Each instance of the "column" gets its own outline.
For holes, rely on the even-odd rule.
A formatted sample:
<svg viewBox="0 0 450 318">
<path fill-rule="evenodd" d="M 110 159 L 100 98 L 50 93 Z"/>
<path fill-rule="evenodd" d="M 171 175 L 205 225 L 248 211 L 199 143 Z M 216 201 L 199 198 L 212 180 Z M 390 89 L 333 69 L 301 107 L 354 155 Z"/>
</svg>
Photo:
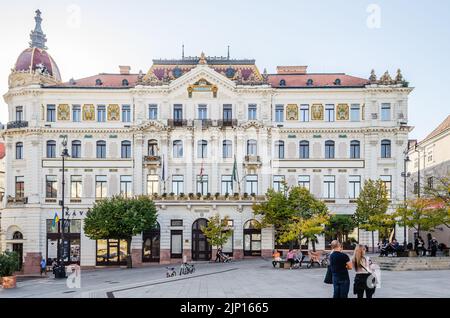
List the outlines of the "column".
<svg viewBox="0 0 450 318">
<path fill-rule="evenodd" d="M 134 156 L 133 183 L 134 195 L 140 195 L 144 194 L 143 167 L 143 158 L 144 154 L 143 149 L 144 137 L 142 133 L 136 133 L 134 136 L 134 146 L 133 144 L 134 150 L 133 152 Z"/>
</svg>

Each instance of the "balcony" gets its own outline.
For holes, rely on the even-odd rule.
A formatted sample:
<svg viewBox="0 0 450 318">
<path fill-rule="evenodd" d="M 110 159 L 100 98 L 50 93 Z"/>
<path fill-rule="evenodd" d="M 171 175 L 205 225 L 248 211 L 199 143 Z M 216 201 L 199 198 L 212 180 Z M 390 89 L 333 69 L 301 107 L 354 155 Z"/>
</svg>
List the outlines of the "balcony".
<svg viewBox="0 0 450 318">
<path fill-rule="evenodd" d="M 194 122 L 194 127 L 198 127 L 204 129 L 206 129 L 212 126 L 212 120 L 210 119 L 195 119 Z"/>
<path fill-rule="evenodd" d="M 17 129 L 24 128 L 28 127 L 28 121 L 12 121 L 7 123 L 7 129 Z"/>
<path fill-rule="evenodd" d="M 168 126 L 172 127 L 170 128 L 179 127 L 183 127 L 187 126 L 187 120 L 185 119 L 169 119 L 168 122 Z"/>
<path fill-rule="evenodd" d="M 246 155 L 244 158 L 244 166 L 257 168 L 257 167 L 261 166 L 262 162 L 261 161 L 260 156 L 252 155 Z"/>
<path fill-rule="evenodd" d="M 161 161 L 161 157 L 159 156 L 151 155 L 147 155 L 149 156 L 144 156 L 143 161 L 145 166 L 146 165 L 160 165 Z"/>
<path fill-rule="evenodd" d="M 7 203 L 10 204 L 14 205 L 17 204 L 19 205 L 28 203 L 28 197 L 16 196 L 8 196 L 7 199 Z"/>
<path fill-rule="evenodd" d="M 218 121 L 218 126 L 221 127 L 233 127 L 237 126 L 237 119 L 223 119 Z"/>
</svg>

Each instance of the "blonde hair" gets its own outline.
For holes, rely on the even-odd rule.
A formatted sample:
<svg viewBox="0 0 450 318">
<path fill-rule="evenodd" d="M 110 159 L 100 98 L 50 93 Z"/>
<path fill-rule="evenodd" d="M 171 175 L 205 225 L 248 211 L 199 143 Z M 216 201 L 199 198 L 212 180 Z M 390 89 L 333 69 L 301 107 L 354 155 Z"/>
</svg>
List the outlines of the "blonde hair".
<svg viewBox="0 0 450 318">
<path fill-rule="evenodd" d="M 355 248 L 353 257 L 352 261 L 356 271 L 360 265 L 361 266 L 363 259 L 365 264 L 365 246 L 360 244 L 357 244 Z"/>
<path fill-rule="evenodd" d="M 333 250 L 341 246 L 340 242 L 337 240 L 333 240 L 331 243 L 331 247 Z"/>
</svg>

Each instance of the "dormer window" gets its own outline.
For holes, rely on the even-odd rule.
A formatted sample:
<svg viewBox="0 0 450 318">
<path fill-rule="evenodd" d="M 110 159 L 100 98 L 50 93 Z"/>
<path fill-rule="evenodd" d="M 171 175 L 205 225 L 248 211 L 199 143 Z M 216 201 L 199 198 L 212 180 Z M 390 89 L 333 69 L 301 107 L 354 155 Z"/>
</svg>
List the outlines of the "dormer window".
<svg viewBox="0 0 450 318">
<path fill-rule="evenodd" d="M 283 79 L 281 79 L 279 83 L 279 86 L 286 86 L 286 81 Z"/>
<path fill-rule="evenodd" d="M 100 86 L 104 83 L 102 83 L 101 79 L 96 79 L 96 86 Z"/>
<path fill-rule="evenodd" d="M 129 81 L 127 79 L 123 79 L 122 82 L 122 86 L 129 86 Z"/>
<path fill-rule="evenodd" d="M 306 86 L 312 86 L 313 84 L 313 80 L 312 79 L 308 79 L 306 84 L 308 85 Z"/>
<path fill-rule="evenodd" d="M 338 85 L 337 86 L 341 85 L 341 81 L 338 77 L 334 82 L 334 85 Z"/>
</svg>

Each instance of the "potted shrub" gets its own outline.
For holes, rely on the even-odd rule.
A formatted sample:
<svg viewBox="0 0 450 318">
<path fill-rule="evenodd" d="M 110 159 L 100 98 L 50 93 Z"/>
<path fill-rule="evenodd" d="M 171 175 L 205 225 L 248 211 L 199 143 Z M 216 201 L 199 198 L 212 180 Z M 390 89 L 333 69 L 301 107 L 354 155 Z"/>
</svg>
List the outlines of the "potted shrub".
<svg viewBox="0 0 450 318">
<path fill-rule="evenodd" d="M 176 193 L 172 192 L 170 193 L 169 194 L 169 199 L 173 199 L 175 195 L 175 194 Z"/>
<path fill-rule="evenodd" d="M 13 273 L 19 270 L 19 257 L 17 253 L 13 252 L 6 251 L 0 255 L 0 275 L 2 286 L 3 288 L 7 289 L 16 287 L 16 277 Z"/>
<path fill-rule="evenodd" d="M 244 196 L 244 199 L 248 199 L 248 194 L 246 191 L 243 196 Z"/>
<path fill-rule="evenodd" d="M 197 195 L 197 199 L 201 199 L 202 195 L 200 192 L 197 192 L 196 197 Z"/>
<path fill-rule="evenodd" d="M 185 198 L 185 194 L 184 193 L 180 193 L 179 196 L 182 200 L 183 199 Z"/>
<path fill-rule="evenodd" d="M 225 192 L 225 199 L 228 199 L 229 195 L 228 191 L 226 194 Z"/>
<path fill-rule="evenodd" d="M 216 200 L 219 198 L 220 194 L 219 192 L 216 192 L 214 196 Z"/>
<path fill-rule="evenodd" d="M 209 201 L 211 198 L 211 193 L 207 193 L 206 197 Z"/>
<path fill-rule="evenodd" d="M 166 199 L 167 197 L 167 193 L 163 193 L 162 196 L 163 199 Z"/>
<path fill-rule="evenodd" d="M 194 198 L 194 194 L 193 193 L 189 193 L 188 195 L 189 199 L 193 199 Z"/>
<path fill-rule="evenodd" d="M 235 200 L 238 200 L 239 198 L 239 193 L 234 193 L 233 195 Z"/>
</svg>

